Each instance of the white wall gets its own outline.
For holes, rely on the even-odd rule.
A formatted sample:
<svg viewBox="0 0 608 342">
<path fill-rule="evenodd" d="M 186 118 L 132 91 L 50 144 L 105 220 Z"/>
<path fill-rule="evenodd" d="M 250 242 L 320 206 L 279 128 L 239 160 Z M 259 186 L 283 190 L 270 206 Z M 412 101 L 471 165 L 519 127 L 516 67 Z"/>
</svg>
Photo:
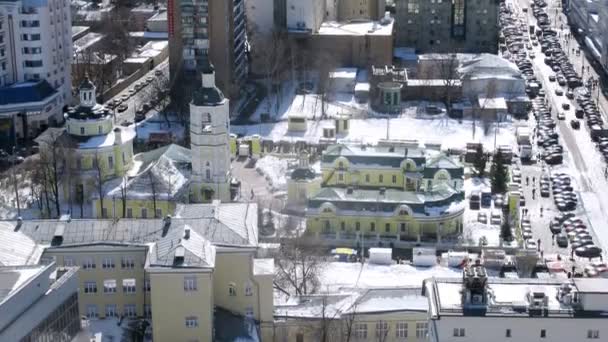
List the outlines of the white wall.
<svg viewBox="0 0 608 342">
<path fill-rule="evenodd" d="M 515 341 L 536 342 L 564 342 L 583 341 L 587 340 L 588 329 L 599 330 L 600 339 L 591 341 L 605 341 L 608 337 L 608 328 L 606 324 L 606 319 L 596 318 L 575 318 L 537 317 L 531 318 L 527 316 L 517 317 L 507 317 L 503 316 L 493 317 L 475 317 L 449 316 L 443 315 L 440 319 L 429 322 L 429 327 L 434 335 L 430 340 L 435 341 L 482 342 L 511 342 Z M 454 328 L 465 328 L 465 337 L 453 337 Z M 511 338 L 506 338 L 506 329 L 511 329 Z M 540 338 L 542 329 L 546 329 L 546 338 Z"/>
</svg>

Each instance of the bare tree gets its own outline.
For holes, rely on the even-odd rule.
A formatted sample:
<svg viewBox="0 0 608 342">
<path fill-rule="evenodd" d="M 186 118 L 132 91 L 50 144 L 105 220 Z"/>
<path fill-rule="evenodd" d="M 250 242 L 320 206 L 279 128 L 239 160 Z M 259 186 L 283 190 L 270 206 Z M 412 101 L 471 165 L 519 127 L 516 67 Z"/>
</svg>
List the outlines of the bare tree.
<svg viewBox="0 0 608 342">
<path fill-rule="evenodd" d="M 448 58 L 443 58 L 439 60 L 438 71 L 443 82 L 443 99 L 448 115 L 451 115 L 451 106 L 453 99 L 453 91 L 456 85 L 460 81 L 459 79 L 458 68 L 459 64 L 458 59 L 456 54 L 450 54 Z"/>
<path fill-rule="evenodd" d="M 278 290 L 289 295 L 304 295 L 315 292 L 318 289 L 319 283 L 318 275 L 321 269 L 321 263 L 318 252 L 315 247 L 307 246 L 302 243 L 301 238 L 291 239 L 289 243 L 283 244 L 275 261 L 278 271 L 274 281 L 274 287 Z"/>
<path fill-rule="evenodd" d="M 157 208 L 158 190 L 158 186 L 157 181 L 153 174 L 152 170 L 148 170 L 148 180 L 151 193 L 152 197 L 153 207 L 153 214 L 155 218 L 156 216 Z"/>
<path fill-rule="evenodd" d="M 103 165 L 104 161 L 102 157 L 99 155 L 98 151 L 96 151 L 93 158 L 93 168 L 95 184 L 100 203 L 101 216 L 105 219 L 107 215 L 104 211 L 104 200 L 105 196 L 104 187 L 104 183 L 105 179 L 104 178 Z"/>
<path fill-rule="evenodd" d="M 44 145 L 40 153 L 40 157 L 41 167 L 44 169 L 45 189 L 50 192 L 45 191 L 47 198 L 49 192 L 54 205 L 57 218 L 61 213 L 61 205 L 59 197 L 59 184 L 61 180 L 63 171 L 65 167 L 65 159 L 67 155 L 64 144 L 64 138 L 62 140 L 63 130 L 49 130 L 44 136 L 40 138 L 40 143 Z"/>
</svg>

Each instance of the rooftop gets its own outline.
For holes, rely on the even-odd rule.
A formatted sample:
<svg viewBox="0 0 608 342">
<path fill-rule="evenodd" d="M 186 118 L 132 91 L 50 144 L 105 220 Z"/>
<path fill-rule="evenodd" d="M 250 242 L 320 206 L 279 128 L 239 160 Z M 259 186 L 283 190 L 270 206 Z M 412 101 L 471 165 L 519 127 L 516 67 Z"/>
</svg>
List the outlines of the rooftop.
<svg viewBox="0 0 608 342">
<path fill-rule="evenodd" d="M 73 219 L 68 221 L 50 220 L 24 220 L 18 228 L 17 221 L 0 221 L 0 230 L 5 230 L 26 235 L 39 244 L 56 248 L 61 248 L 72 246 L 97 244 L 120 245 L 142 245 L 158 241 L 177 231 L 176 235 L 183 232 L 186 226 L 193 232 L 217 246 L 253 247 L 257 246 L 257 208 L 255 204 L 239 203 L 223 204 L 216 203 L 212 204 L 194 205 L 202 210 L 192 209 L 192 216 L 187 218 L 180 217 L 165 219 Z M 56 236 L 57 229 L 61 225 L 63 229 L 60 237 Z M 179 208 L 183 214 L 184 208 L 190 205 L 183 205 Z"/>
<path fill-rule="evenodd" d="M 323 22 L 318 32 L 319 35 L 351 36 L 369 35 L 378 36 L 391 36 L 393 33 L 393 28 L 394 20 L 391 20 L 385 24 L 375 21 L 361 21 L 339 22 L 331 21 Z"/>
</svg>

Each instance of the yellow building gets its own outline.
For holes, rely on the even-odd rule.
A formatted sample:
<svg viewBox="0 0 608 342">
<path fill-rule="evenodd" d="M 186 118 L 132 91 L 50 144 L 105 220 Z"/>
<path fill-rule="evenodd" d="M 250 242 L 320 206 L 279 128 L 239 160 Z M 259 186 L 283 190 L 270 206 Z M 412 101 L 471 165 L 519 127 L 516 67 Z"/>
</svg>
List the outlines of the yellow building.
<svg viewBox="0 0 608 342">
<path fill-rule="evenodd" d="M 212 341 L 212 336 L 257 335 L 264 341 L 272 341 L 273 313 L 273 286 L 274 264 L 272 259 L 256 259 L 257 245 L 257 205 L 244 203 L 224 204 L 216 203 L 203 205 L 182 205 L 177 208 L 179 217 L 159 219 L 80 219 L 7 221 L 0 224 L 0 232 L 8 234 L 24 234 L 44 247 L 43 258 L 54 258 L 59 266 L 79 266 L 79 313 L 92 319 L 105 319 L 110 317 L 145 318 L 151 320 L 154 341 Z M 218 314 L 224 315 L 225 319 L 217 319 Z"/>
<path fill-rule="evenodd" d="M 287 341 L 312 342 L 321 340 L 321 335 L 326 335 L 328 341 L 384 341 L 388 342 L 407 341 L 427 341 L 428 327 L 428 299 L 423 296 L 421 288 L 376 288 L 372 289 L 343 289 L 338 293 L 303 296 L 290 299 L 288 303 L 275 306 L 275 320 L 276 341 Z"/>
<path fill-rule="evenodd" d="M 101 184 L 112 178 L 123 176 L 132 166 L 133 148 L 133 141 L 136 134 L 133 127 L 120 127 L 113 124 L 114 117 L 110 111 L 102 105 L 96 103 L 96 88 L 87 76 L 79 87 L 80 105 L 69 109 L 66 115 L 66 123 L 65 128 L 49 128 L 36 139 L 40 146 L 42 155 L 46 155 L 51 159 L 53 155 L 62 156 L 64 163 L 62 185 L 64 196 L 67 200 L 78 205 L 85 205 Z"/>
<path fill-rule="evenodd" d="M 456 160 L 438 151 L 427 150 L 416 147 L 407 147 L 401 144 L 386 142 L 382 145 L 372 146 L 338 145 L 331 146 L 323 153 L 321 161 L 322 188 L 309 198 L 307 212 L 307 233 L 319 237 L 354 241 L 363 239 L 375 241 L 439 241 L 443 238 L 454 238 L 462 232 L 463 199 L 463 166 Z"/>
</svg>

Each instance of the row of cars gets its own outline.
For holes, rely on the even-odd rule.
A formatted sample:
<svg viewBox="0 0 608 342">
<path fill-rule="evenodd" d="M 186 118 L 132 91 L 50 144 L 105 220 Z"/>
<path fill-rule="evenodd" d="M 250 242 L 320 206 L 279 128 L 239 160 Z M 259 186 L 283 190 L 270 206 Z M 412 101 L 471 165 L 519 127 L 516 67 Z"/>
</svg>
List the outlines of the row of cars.
<svg viewBox="0 0 608 342">
<path fill-rule="evenodd" d="M 534 35 L 540 44 L 541 50 L 546 56 L 544 60 L 545 64 L 549 65 L 556 74 L 556 78 L 561 86 L 567 86 L 573 89 L 582 86 L 582 79 L 575 70 L 567 55 L 562 48 L 556 31 L 551 28 L 551 24 L 548 15 L 545 10 L 546 2 L 542 0 L 533 1 L 533 14 L 537 21 L 538 30 L 536 29 Z"/>
<path fill-rule="evenodd" d="M 115 97 L 106 103 L 105 106 L 113 110 L 116 109 L 120 114 L 128 109 L 128 100 L 142 90 L 148 85 L 154 81 L 156 77 L 162 76 L 162 70 L 155 70 L 155 76 L 147 76 L 146 78 L 141 80 L 137 82 L 130 88 L 121 95 Z"/>
<path fill-rule="evenodd" d="M 545 103 L 544 99 L 538 98 L 532 100 L 532 111 L 536 121 L 536 143 L 538 147 L 543 149 L 541 150 L 540 157 L 543 161 L 549 165 L 555 165 L 563 163 L 563 147 L 559 142 L 559 135 L 556 129 L 556 122 L 552 115 L 549 107 Z"/>
</svg>

